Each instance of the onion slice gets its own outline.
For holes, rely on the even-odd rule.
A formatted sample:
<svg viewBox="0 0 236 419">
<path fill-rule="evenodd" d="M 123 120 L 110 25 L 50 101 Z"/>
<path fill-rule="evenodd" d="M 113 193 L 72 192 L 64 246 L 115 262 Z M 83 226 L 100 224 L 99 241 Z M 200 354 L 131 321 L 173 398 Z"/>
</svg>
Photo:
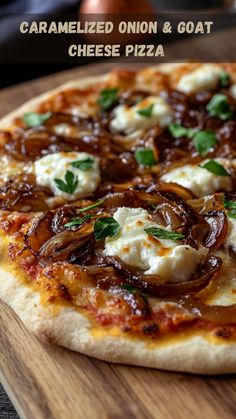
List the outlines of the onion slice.
<svg viewBox="0 0 236 419">
<path fill-rule="evenodd" d="M 43 244 L 39 251 L 39 257 L 47 259 L 53 261 L 62 261 L 67 260 L 72 252 L 80 248 L 88 242 L 92 238 L 93 232 L 93 226 L 89 223 L 87 223 L 78 230 L 76 231 L 71 230 L 67 230 L 63 231 L 52 237 Z"/>
</svg>

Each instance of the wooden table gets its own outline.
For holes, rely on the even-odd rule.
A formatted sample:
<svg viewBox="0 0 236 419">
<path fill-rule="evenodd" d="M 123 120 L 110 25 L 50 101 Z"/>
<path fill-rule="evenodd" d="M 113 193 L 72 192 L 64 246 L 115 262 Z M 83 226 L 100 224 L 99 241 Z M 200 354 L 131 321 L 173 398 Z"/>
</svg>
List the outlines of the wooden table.
<svg viewBox="0 0 236 419">
<path fill-rule="evenodd" d="M 1 302 L 0 307 L 0 378 L 17 411 L 22 418 L 33 419 L 115 419 L 132 418 L 185 419 L 234 418 L 236 414 L 235 398 L 236 380 L 234 376 L 216 377 L 206 377 L 160 371 L 105 363 L 59 348 L 42 344 L 33 336 L 28 333 L 20 321 L 7 306 Z M 2 90 L 0 94 L 0 115 L 7 113 L 27 99 L 73 78 L 102 73 L 113 67 L 112 62 L 81 68 Z M 235 60 L 235 47 L 236 29 L 214 35 L 217 45 L 214 52 L 216 59 Z M 199 54 L 202 48 L 206 53 L 209 47 L 209 37 L 204 43 L 198 39 L 191 39 L 192 50 Z M 185 51 L 184 41 L 168 45 L 168 50 L 174 60 L 180 51 Z M 0 412 L 0 418 L 13 417 L 5 415 Z"/>
</svg>

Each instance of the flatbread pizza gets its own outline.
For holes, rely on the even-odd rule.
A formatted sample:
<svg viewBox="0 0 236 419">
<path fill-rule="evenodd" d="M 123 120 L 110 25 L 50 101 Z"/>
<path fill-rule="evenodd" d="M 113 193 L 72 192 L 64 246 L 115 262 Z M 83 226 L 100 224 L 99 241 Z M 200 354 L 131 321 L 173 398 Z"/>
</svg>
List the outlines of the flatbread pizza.
<svg viewBox="0 0 236 419">
<path fill-rule="evenodd" d="M 73 81 L 28 102 L 0 121 L 0 234 L 1 238 L 0 297 L 11 306 L 28 328 L 40 338 L 103 360 L 169 370 L 211 374 L 236 372 L 236 68 L 236 64 L 185 63 L 155 66 L 133 71 L 119 68 L 106 75 Z"/>
</svg>

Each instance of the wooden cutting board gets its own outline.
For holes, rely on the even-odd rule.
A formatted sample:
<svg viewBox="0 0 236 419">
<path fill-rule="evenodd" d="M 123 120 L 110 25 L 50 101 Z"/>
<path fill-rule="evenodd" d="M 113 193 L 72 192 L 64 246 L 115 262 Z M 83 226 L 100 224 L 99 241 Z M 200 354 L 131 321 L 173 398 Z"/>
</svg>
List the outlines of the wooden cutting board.
<svg viewBox="0 0 236 419">
<path fill-rule="evenodd" d="M 156 370 L 109 364 L 60 348 L 44 345 L 28 332 L 14 313 L 4 304 L 0 302 L 0 379 L 22 419 L 119 419 L 130 418 L 187 419 L 234 418 L 236 414 L 235 396 L 236 392 L 236 380 L 235 376 L 209 377 L 196 376 L 185 374 L 161 372 Z M 76 77 L 81 77 L 106 72 L 113 64 L 106 63 L 89 66 L 52 76 L 39 80 L 6 89 L 0 92 L 0 116 L 15 108 L 26 100 L 63 82 Z M 221 42 L 229 48 L 229 39 L 235 39 L 235 32 L 217 35 Z M 176 48 L 181 48 L 182 43 L 171 47 L 175 58 Z M 222 57 L 222 50 L 216 49 L 216 59 Z M 193 40 L 193 48 L 199 48 L 199 41 Z"/>
</svg>

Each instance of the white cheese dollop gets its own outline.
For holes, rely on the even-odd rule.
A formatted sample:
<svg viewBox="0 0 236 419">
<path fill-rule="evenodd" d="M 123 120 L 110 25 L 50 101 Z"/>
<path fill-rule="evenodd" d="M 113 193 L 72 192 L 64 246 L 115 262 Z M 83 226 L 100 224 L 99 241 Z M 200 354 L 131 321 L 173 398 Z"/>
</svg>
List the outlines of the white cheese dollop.
<svg viewBox="0 0 236 419">
<path fill-rule="evenodd" d="M 230 93 L 233 98 L 236 99 L 236 84 L 233 84 L 230 89 Z"/>
<path fill-rule="evenodd" d="M 88 196 L 95 191 L 100 181 L 99 159 L 85 152 L 59 152 L 57 153 L 47 155 L 35 161 L 34 168 L 37 184 L 50 188 L 54 195 L 70 201 Z M 65 176 L 67 171 L 71 171 L 78 180 L 78 183 L 74 192 L 70 194 L 59 189 L 54 179 L 60 179 L 65 181 Z M 87 159 L 90 158 L 94 160 L 92 167 L 85 171 L 79 169 L 71 165 L 72 162 L 77 161 L 82 161 Z"/>
<path fill-rule="evenodd" d="M 173 182 L 191 190 L 197 197 L 201 197 L 206 195 L 210 195 L 218 191 L 230 191 L 232 188 L 232 180 L 230 176 L 218 176 L 207 170 L 198 166 L 197 164 L 188 164 L 183 166 L 176 168 L 168 172 L 161 177 L 161 181 L 168 183 Z M 235 159 L 231 160 L 224 158 L 216 158 L 215 161 L 223 166 L 226 170 L 230 168 L 230 165 L 236 163 Z M 205 160 L 200 164 L 202 165 L 209 160 Z"/>
<path fill-rule="evenodd" d="M 109 256 L 117 256 L 125 263 L 134 267 L 140 268 L 145 270 L 144 274 L 155 274 L 160 276 L 160 283 L 169 282 L 179 282 L 188 280 L 195 271 L 203 256 L 203 252 L 195 249 L 187 245 L 183 245 L 176 241 L 165 239 L 157 239 L 148 235 L 143 229 L 150 227 L 164 228 L 154 222 L 148 212 L 141 208 L 137 208 L 119 207 L 113 216 L 122 228 L 118 236 L 106 239 L 104 251 L 104 255 Z"/>
<path fill-rule="evenodd" d="M 211 90 L 217 88 L 219 81 L 219 75 L 223 71 L 219 66 L 212 64 L 205 64 L 191 72 L 186 74 L 181 77 L 177 85 L 177 90 L 181 91 L 187 94 L 192 93 L 196 93 L 200 91 L 207 90 Z"/>
<path fill-rule="evenodd" d="M 114 110 L 114 115 L 111 121 L 110 126 L 113 131 L 118 132 L 124 132 L 125 134 L 129 134 L 135 131 L 142 130 L 153 126 L 158 125 L 162 127 L 170 124 L 172 120 L 172 112 L 171 108 L 165 100 L 158 96 L 149 96 L 137 104 L 129 108 L 127 105 L 121 105 L 117 106 Z M 140 115 L 138 111 L 143 109 L 148 108 L 153 105 L 152 111 L 150 116 Z"/>
<path fill-rule="evenodd" d="M 228 218 L 228 230 L 226 238 L 224 243 L 224 247 L 227 248 L 231 247 L 235 252 L 236 250 L 236 219 L 232 218 Z"/>
</svg>

